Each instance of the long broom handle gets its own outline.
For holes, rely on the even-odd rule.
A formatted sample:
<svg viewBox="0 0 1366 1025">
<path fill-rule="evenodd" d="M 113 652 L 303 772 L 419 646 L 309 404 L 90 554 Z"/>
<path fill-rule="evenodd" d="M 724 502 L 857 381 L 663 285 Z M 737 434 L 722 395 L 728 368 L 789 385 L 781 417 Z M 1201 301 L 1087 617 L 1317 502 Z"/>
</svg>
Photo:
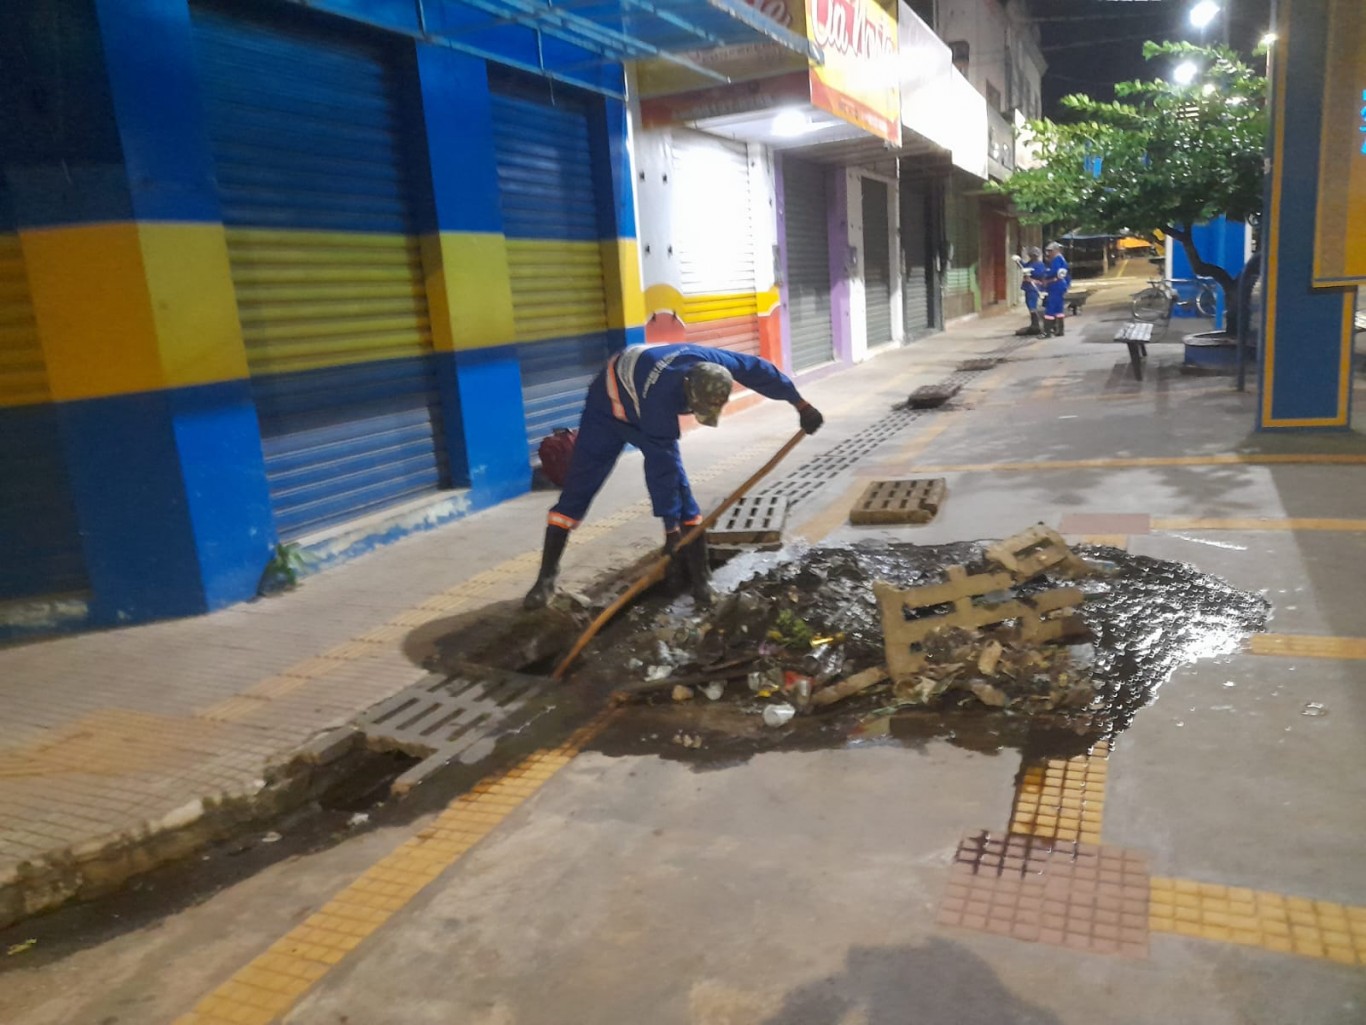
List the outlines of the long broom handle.
<svg viewBox="0 0 1366 1025">
<path fill-rule="evenodd" d="M 594 619 L 552 673 L 553 679 L 562 680 L 569 668 L 590 642 L 618 612 L 664 575 L 672 557 L 666 554 L 653 564 L 625 592 Z M 676 550 L 693 541 L 712 527 L 724 512 L 776 467 L 805 437 L 805 431 L 799 431 L 767 462 L 744 482 L 698 524 L 691 528 L 679 541 Z"/>
</svg>

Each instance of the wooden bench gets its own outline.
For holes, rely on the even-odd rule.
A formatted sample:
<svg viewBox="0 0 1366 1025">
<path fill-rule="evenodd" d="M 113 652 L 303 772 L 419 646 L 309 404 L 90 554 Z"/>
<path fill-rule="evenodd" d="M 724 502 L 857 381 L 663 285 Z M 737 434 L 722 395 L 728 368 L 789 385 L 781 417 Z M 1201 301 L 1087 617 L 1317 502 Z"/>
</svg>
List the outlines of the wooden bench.
<svg viewBox="0 0 1366 1025">
<path fill-rule="evenodd" d="M 1135 379 L 1142 381 L 1142 361 L 1147 355 L 1146 346 L 1152 339 L 1153 323 L 1131 322 L 1123 325 L 1114 337 L 1114 342 L 1124 342 L 1127 346 Z"/>
</svg>

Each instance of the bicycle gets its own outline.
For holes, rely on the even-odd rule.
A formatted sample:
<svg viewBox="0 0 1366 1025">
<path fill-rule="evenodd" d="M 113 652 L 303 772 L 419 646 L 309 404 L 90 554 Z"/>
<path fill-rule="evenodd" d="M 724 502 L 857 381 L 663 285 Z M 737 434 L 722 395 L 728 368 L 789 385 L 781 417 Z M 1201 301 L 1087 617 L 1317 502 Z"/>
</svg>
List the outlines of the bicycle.
<svg viewBox="0 0 1366 1025">
<path fill-rule="evenodd" d="M 1217 295 L 1214 284 L 1209 279 L 1196 279 L 1199 286 L 1195 296 L 1184 300 L 1176 289 L 1177 281 L 1172 279 L 1150 279 L 1149 287 L 1134 295 L 1132 302 L 1132 314 L 1135 320 L 1149 322 L 1170 318 L 1176 309 L 1188 310 L 1193 309 L 1201 316 L 1214 317 L 1217 305 Z"/>
</svg>

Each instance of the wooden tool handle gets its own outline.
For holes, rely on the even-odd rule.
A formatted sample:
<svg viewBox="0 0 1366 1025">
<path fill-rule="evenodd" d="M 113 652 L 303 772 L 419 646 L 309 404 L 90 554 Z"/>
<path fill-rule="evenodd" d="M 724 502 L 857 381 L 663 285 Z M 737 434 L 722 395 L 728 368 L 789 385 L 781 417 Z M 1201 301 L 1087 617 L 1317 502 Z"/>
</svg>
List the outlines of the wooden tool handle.
<svg viewBox="0 0 1366 1025">
<path fill-rule="evenodd" d="M 553 679 L 562 680 L 569 668 L 590 642 L 615 615 L 650 586 L 663 577 L 672 557 L 666 554 L 651 566 L 615 601 L 594 619 L 552 673 Z M 690 543 L 714 526 L 721 515 L 778 465 L 806 435 L 804 431 L 799 431 L 769 460 L 717 506 L 709 515 L 683 535 L 678 544 L 678 549 Z"/>
</svg>

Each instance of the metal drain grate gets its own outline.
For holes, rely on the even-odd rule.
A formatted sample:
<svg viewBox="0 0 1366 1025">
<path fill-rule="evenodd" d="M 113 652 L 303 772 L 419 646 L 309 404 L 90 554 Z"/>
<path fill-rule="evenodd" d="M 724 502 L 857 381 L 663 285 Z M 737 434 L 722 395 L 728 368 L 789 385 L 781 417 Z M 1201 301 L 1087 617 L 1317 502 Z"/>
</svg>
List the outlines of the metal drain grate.
<svg viewBox="0 0 1366 1025">
<path fill-rule="evenodd" d="M 710 544 L 728 546 L 780 546 L 787 517 L 789 501 L 785 496 L 762 492 L 758 495 L 739 499 L 708 534 Z"/>
<path fill-rule="evenodd" d="M 371 750 L 400 752 L 424 759 L 395 780 L 392 790 L 401 794 L 438 769 L 456 759 L 476 762 L 491 751 L 498 735 L 525 708 L 530 698 L 551 686 L 550 681 L 471 665 L 452 677 L 432 674 L 367 710 L 355 723 Z"/>
<path fill-rule="evenodd" d="M 914 421 L 926 415 L 926 411 L 899 406 L 854 436 L 846 439 L 801 465 L 759 492 L 762 497 L 778 496 L 785 497 L 791 507 L 804 500 L 887 441 L 900 434 Z M 976 375 L 1006 360 L 1012 352 L 1035 342 L 1031 337 L 1010 340 L 988 353 L 981 361 L 991 360 L 991 366 L 978 370 L 962 366 L 934 387 L 947 387 L 956 392 Z"/>
<path fill-rule="evenodd" d="M 920 524 L 929 522 L 938 512 L 946 493 L 946 484 L 944 478 L 925 479 L 872 481 L 850 513 L 850 522 L 857 525 L 884 524 Z"/>
</svg>

